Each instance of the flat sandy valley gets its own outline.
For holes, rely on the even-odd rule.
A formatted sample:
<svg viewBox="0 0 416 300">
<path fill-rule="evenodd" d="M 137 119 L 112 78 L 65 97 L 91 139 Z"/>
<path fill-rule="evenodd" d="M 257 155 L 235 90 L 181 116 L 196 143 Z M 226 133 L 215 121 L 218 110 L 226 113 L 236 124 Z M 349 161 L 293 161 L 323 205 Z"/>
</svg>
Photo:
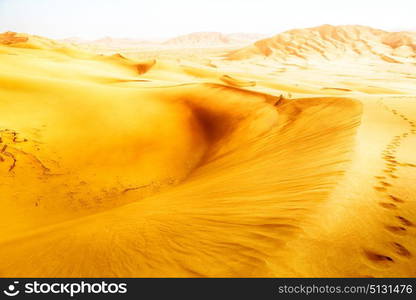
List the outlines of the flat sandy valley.
<svg viewBox="0 0 416 300">
<path fill-rule="evenodd" d="M 366 27 L 326 25 L 314 28 L 293 30 L 253 42 L 197 47 L 181 40 L 170 44 L 130 48 L 87 45 L 10 32 L 0 34 L 0 277 L 262 277 L 416 277 L 416 32 L 392 33 Z"/>
</svg>

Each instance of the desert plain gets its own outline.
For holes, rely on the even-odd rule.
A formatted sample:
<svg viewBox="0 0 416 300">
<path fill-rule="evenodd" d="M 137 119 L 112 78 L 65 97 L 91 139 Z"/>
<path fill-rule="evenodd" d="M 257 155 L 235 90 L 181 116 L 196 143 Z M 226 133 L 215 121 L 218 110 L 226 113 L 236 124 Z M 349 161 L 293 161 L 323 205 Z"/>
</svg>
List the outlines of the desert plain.
<svg viewBox="0 0 416 300">
<path fill-rule="evenodd" d="M 292 30 L 255 41 L 235 40 L 214 33 L 196 34 L 176 39 L 162 45 L 83 44 L 72 41 L 58 41 L 22 33 L 5 32 L 0 37 L 0 277 L 416 277 L 416 32 L 389 32 L 362 26 L 324 26 Z"/>
</svg>

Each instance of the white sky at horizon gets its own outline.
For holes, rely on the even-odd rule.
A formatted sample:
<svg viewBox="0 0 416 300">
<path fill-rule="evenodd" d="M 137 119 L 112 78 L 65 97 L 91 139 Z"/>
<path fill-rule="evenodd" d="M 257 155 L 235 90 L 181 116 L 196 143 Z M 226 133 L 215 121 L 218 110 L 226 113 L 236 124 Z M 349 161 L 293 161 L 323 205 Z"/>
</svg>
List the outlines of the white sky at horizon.
<svg viewBox="0 0 416 300">
<path fill-rule="evenodd" d="M 340 25 L 351 24 L 359 24 L 392 31 L 407 30 L 416 30 L 416 0 L 283 0 L 153 0 L 149 1 L 139 0 L 0 0 L 0 33 L 8 30 L 33 34 L 54 38 L 78 37 L 88 39 L 98 39 L 106 36 L 143 39 L 166 38 L 193 32 L 215 32 L 232 33 L 237 32 L 260 33 L 271 35 L 290 29 L 318 26 L 324 24 Z"/>
</svg>

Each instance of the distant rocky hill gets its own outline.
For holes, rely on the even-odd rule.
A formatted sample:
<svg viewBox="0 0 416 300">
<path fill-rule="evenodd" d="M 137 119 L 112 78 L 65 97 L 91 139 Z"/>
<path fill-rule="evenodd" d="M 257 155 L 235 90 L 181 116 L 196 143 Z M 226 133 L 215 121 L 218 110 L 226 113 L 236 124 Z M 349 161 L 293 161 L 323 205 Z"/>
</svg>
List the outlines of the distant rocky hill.
<svg viewBox="0 0 416 300">
<path fill-rule="evenodd" d="M 255 42 L 251 45 L 231 52 L 227 58 L 235 60 L 246 59 L 257 57 L 269 57 L 278 60 L 299 59 L 303 60 L 316 59 L 330 60 L 342 57 L 349 57 L 356 58 L 361 57 L 381 59 L 390 62 L 402 62 L 416 59 L 416 32 L 389 32 L 364 26 L 352 25 L 339 26 L 323 25 L 322 26 L 303 29 L 295 29 L 284 32 L 269 38 L 263 39 Z"/>
<path fill-rule="evenodd" d="M 201 47 L 204 46 L 226 46 L 242 44 L 248 44 L 253 42 L 265 36 L 260 34 L 246 33 L 239 33 L 225 34 L 217 32 L 196 32 L 188 34 L 179 36 L 168 40 L 163 43 L 164 45 L 175 46 Z"/>
</svg>

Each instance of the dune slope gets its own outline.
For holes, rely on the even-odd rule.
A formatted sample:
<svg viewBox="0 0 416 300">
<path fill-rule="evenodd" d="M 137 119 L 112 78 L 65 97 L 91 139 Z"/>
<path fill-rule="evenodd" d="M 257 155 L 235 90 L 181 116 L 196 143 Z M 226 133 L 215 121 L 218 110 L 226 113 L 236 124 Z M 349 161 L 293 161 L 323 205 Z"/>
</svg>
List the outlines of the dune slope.
<svg viewBox="0 0 416 300">
<path fill-rule="evenodd" d="M 325 60 L 334 60 L 346 57 L 369 59 L 381 60 L 392 63 L 399 63 L 408 59 L 413 60 L 416 58 L 416 34 L 413 32 L 389 32 L 364 26 L 357 26 L 349 25 L 341 26 L 324 25 L 316 27 L 303 29 L 294 29 L 279 34 L 273 37 L 257 41 L 250 46 L 231 52 L 228 59 L 247 59 L 260 56 L 272 57 L 277 60 L 284 61 L 296 59 L 302 61 L 307 61 L 312 59 Z"/>
<path fill-rule="evenodd" d="M 145 53 L 123 53 L 107 56 L 89 53 L 36 37 L 37 47 L 24 45 L 34 43 L 30 35 L 27 41 L 11 41 L 0 45 L 0 189 L 0 258 L 0 277 L 118 277 L 293 276 L 388 276 L 415 276 L 415 191 L 412 183 L 416 177 L 413 151 L 416 141 L 416 108 L 409 61 L 394 67 L 384 60 L 339 67 L 332 64 L 315 66 L 255 60 L 227 60 L 211 49 L 199 58 L 182 50 L 151 58 Z"/>
</svg>

